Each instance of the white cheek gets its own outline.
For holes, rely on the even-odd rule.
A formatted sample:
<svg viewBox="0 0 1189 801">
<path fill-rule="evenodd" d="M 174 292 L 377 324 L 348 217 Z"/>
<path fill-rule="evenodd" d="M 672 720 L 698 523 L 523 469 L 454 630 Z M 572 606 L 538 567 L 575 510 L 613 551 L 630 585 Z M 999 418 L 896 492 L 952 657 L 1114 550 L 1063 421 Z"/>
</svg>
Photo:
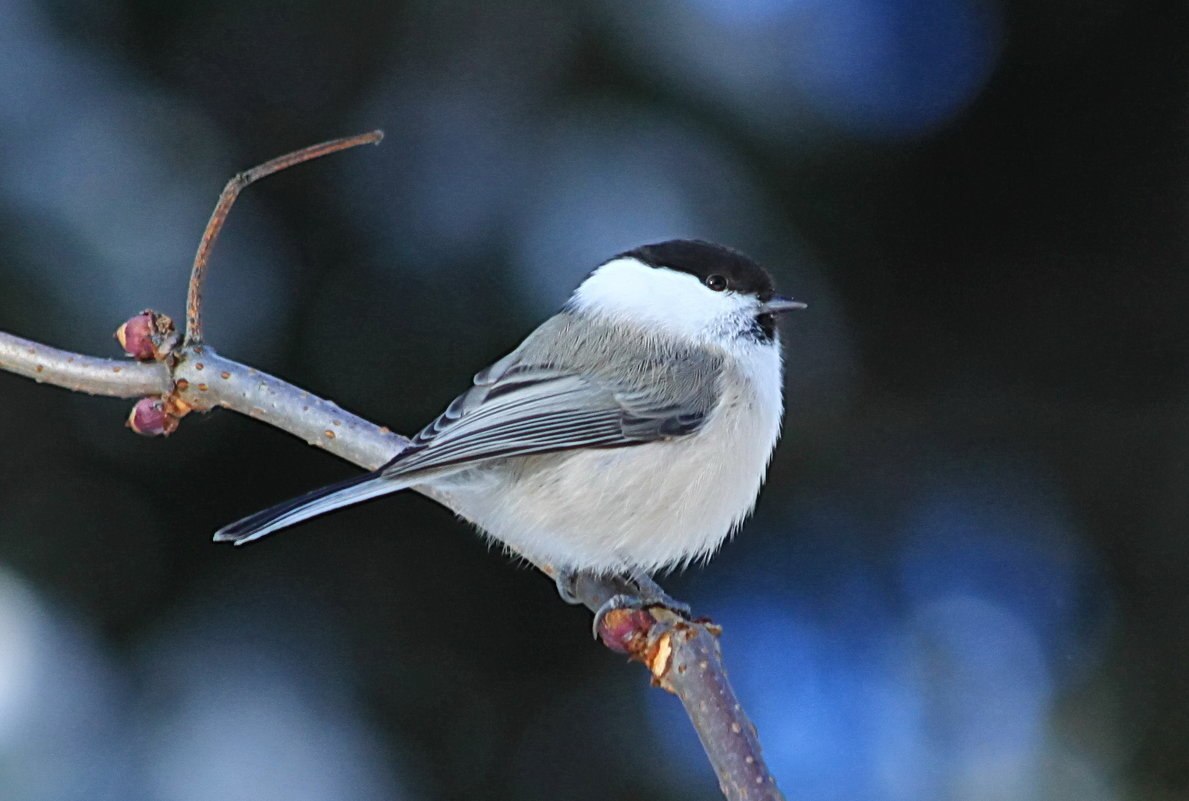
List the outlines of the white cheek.
<svg viewBox="0 0 1189 801">
<path fill-rule="evenodd" d="M 720 331 L 726 322 L 747 312 L 752 304 L 750 299 L 708 289 L 693 275 L 663 268 L 654 268 L 633 258 L 620 258 L 601 265 L 575 292 L 570 302 L 584 311 L 614 315 L 632 323 L 643 324 L 658 331 L 699 338 Z"/>
</svg>

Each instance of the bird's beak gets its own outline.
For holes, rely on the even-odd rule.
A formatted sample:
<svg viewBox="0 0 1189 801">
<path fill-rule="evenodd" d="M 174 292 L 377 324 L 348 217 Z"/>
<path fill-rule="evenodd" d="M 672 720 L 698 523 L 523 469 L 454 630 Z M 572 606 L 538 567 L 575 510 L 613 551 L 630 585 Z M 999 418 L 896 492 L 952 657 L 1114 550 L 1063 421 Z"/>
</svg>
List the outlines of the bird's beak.
<svg viewBox="0 0 1189 801">
<path fill-rule="evenodd" d="M 774 296 L 767 301 L 761 304 L 761 313 L 770 314 L 787 312 L 788 311 L 806 309 L 808 304 L 788 298 L 780 296 Z"/>
</svg>

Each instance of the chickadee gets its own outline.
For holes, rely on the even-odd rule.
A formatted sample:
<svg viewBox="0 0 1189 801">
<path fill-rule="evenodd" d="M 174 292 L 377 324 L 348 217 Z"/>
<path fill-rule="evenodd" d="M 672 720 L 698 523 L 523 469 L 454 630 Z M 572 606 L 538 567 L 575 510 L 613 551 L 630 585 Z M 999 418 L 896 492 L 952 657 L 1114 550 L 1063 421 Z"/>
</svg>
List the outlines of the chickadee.
<svg viewBox="0 0 1189 801">
<path fill-rule="evenodd" d="M 427 486 L 453 510 L 512 551 L 567 578 L 580 572 L 631 578 L 639 588 L 651 573 L 709 558 L 752 511 L 779 433 L 782 415 L 782 361 L 774 316 L 806 305 L 775 294 L 770 275 L 752 260 L 728 248 L 701 241 L 674 240 L 635 248 L 602 264 L 581 283 L 561 311 L 532 332 L 515 350 L 475 376 L 474 384 L 381 469 L 307 494 L 228 525 L 215 533 L 215 540 L 243 544 L 326 512 L 410 487 Z"/>
</svg>

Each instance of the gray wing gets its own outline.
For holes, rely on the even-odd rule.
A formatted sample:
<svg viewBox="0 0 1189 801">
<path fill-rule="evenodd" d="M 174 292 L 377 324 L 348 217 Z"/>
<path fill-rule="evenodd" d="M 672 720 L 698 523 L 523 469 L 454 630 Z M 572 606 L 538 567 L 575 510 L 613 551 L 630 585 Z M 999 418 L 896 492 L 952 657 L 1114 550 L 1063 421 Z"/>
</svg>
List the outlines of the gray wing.
<svg viewBox="0 0 1189 801">
<path fill-rule="evenodd" d="M 605 353 L 569 352 L 566 359 L 572 365 L 534 364 L 531 347 L 509 355 L 475 377 L 475 386 L 452 402 L 445 412 L 413 438 L 410 445 L 383 472 L 392 477 L 497 459 L 585 448 L 617 448 L 688 435 L 698 430 L 717 401 L 718 362 L 714 358 L 674 351 L 653 354 L 636 365 L 629 365 L 621 380 L 609 377 L 605 368 Z"/>
</svg>

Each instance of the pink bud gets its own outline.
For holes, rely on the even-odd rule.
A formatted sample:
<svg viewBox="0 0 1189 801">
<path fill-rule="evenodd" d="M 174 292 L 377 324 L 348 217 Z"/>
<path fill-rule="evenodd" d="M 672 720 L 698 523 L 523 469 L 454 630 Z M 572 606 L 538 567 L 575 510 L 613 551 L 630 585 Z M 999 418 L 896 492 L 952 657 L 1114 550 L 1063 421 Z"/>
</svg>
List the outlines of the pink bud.
<svg viewBox="0 0 1189 801">
<path fill-rule="evenodd" d="M 126 425 L 136 433 L 146 436 L 168 436 L 178 427 L 178 419 L 166 410 L 164 401 L 158 397 L 146 397 L 139 400 L 134 406 L 129 416 Z"/>
<path fill-rule="evenodd" d="M 127 355 L 140 361 L 160 361 L 171 352 L 177 342 L 177 337 L 172 320 L 167 316 L 148 309 L 128 319 L 116 330 L 115 337 Z"/>
<path fill-rule="evenodd" d="M 646 635 L 657 620 L 647 610 L 630 608 L 611 609 L 604 614 L 598 624 L 597 632 L 604 645 L 610 649 L 621 653 L 637 655 L 646 643 Z"/>
</svg>

